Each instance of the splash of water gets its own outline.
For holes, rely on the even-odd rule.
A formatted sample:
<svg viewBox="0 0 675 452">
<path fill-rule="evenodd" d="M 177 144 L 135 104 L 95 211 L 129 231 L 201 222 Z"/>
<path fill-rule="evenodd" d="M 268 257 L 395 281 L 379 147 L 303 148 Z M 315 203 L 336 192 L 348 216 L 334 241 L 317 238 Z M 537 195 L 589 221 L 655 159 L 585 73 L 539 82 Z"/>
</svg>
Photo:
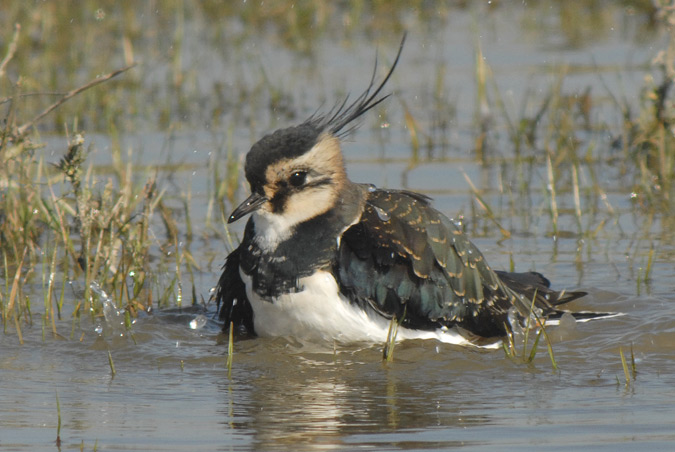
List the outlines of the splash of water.
<svg viewBox="0 0 675 452">
<path fill-rule="evenodd" d="M 90 290 L 98 296 L 103 306 L 103 310 L 105 325 L 97 324 L 94 330 L 99 335 L 103 334 L 104 326 L 110 329 L 113 333 L 122 336 L 126 332 L 125 323 L 125 310 L 116 307 L 112 299 L 96 281 L 90 283 Z"/>
</svg>

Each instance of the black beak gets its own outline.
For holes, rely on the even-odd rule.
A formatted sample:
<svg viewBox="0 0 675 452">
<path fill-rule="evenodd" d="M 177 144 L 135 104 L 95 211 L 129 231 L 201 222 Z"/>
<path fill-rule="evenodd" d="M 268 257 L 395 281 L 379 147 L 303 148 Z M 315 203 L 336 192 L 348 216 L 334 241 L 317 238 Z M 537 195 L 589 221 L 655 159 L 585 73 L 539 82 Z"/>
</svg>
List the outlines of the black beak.
<svg viewBox="0 0 675 452">
<path fill-rule="evenodd" d="M 250 213 L 258 209 L 267 201 L 266 197 L 260 194 L 253 192 L 250 196 L 235 209 L 230 216 L 228 220 L 228 224 L 233 222 Z"/>
</svg>

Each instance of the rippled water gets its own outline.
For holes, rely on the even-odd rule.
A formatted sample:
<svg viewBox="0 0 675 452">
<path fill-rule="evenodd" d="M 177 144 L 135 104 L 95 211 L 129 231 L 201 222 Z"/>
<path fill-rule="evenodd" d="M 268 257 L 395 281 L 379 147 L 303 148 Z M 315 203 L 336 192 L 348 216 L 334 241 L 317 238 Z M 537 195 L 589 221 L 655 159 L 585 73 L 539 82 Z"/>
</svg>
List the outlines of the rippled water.
<svg viewBox="0 0 675 452">
<path fill-rule="evenodd" d="M 103 339 L 90 332 L 82 340 L 42 341 L 35 330 L 22 347 L 9 347 L 10 338 L 3 337 L 2 374 L 3 378 L 2 445 L 9 450 L 26 450 L 54 444 L 57 416 L 55 401 L 58 392 L 62 419 L 62 448 L 76 449 L 83 440 L 88 451 L 97 443 L 100 450 L 234 450 L 379 448 L 384 450 L 465 447 L 476 449 L 512 448 L 538 450 L 544 446 L 568 450 L 575 446 L 634 450 L 636 441 L 655 449 L 668 449 L 675 439 L 672 424 L 674 334 L 672 301 L 596 291 L 587 303 L 627 312 L 624 317 L 564 330 L 550 330 L 560 371 L 552 372 L 546 354 L 542 352 L 531 367 L 510 361 L 502 353 L 467 350 L 428 341 L 410 341 L 397 345 L 394 363 L 382 364 L 380 347 L 361 348 L 340 346 L 337 352 L 280 340 L 253 339 L 236 343 L 231 377 L 226 368 L 226 345 L 220 343 L 217 324 L 194 332 L 187 326 L 198 312 L 164 313 L 139 319 L 134 327 L 135 344 L 129 337 Z M 617 346 L 628 348 L 632 342 L 638 371 L 635 383 L 624 386 Z M 106 353 L 110 347 L 117 374 L 111 377 Z"/>
<path fill-rule="evenodd" d="M 675 295 L 674 243 L 667 218 L 647 218 L 633 213 L 629 190 L 614 167 L 602 168 L 597 176 L 607 189 L 603 199 L 613 210 L 594 236 L 578 235 L 573 215 L 561 215 L 560 235 L 553 239 L 547 211 L 545 165 L 535 164 L 527 196 L 530 207 L 502 219 L 512 237 L 504 241 L 484 219 L 466 226 L 493 267 L 508 270 L 512 258 L 518 270 L 535 269 L 549 276 L 557 288 L 581 288 L 590 292 L 574 308 L 624 312 L 624 317 L 549 329 L 559 370 L 554 372 L 544 346 L 530 366 L 505 357 L 503 352 L 470 350 L 428 341 L 409 341 L 397 345 L 393 363 L 383 364 L 381 346 L 321 346 L 285 340 L 252 339 L 235 342 L 231 374 L 227 368 L 227 341 L 213 319 L 214 308 L 161 310 L 139 316 L 128 334 L 113 328 L 96 333 L 97 324 L 86 318 L 71 325 L 67 318 L 59 324 L 60 339 L 44 339 L 38 322 L 24 331 L 24 345 L 11 333 L 0 335 L 0 447 L 4 450 L 54 449 L 57 432 L 57 395 L 60 405 L 62 450 L 264 450 L 355 449 L 404 450 L 465 448 L 472 450 L 568 450 L 572 448 L 619 450 L 671 450 L 675 445 Z M 482 20 L 470 11 L 458 10 L 443 24 L 411 21 L 404 56 L 390 87 L 399 93 L 387 104 L 387 117 L 367 122 L 345 148 L 351 179 L 431 193 L 440 211 L 471 220 L 472 198 L 464 173 L 494 202 L 507 204 L 499 190 L 503 175 L 516 170 L 507 164 L 483 165 L 472 159 L 475 102 L 473 41 L 477 33 L 506 103 L 516 108 L 528 91 L 537 105 L 556 76 L 552 65 L 572 67 L 564 82 L 571 92 L 590 86 L 602 99 L 610 88 L 635 103 L 649 60 L 663 39 L 657 34 L 637 39 L 641 25 L 625 8 L 609 8 L 601 25 L 610 28 L 575 45 L 556 25 L 547 34 L 521 25 L 540 20 L 558 23 L 557 11 L 528 19 L 528 8 L 504 8 Z M 257 61 L 297 96 L 296 101 L 310 114 L 324 98 L 344 89 L 358 93 L 368 79 L 376 45 L 364 34 L 346 49 L 327 36 L 316 39 L 316 66 L 311 70 L 296 67 L 298 57 L 264 34 L 242 47 L 261 56 Z M 193 129 L 176 131 L 173 135 L 137 133 L 121 138 L 136 150 L 139 165 L 157 165 L 166 188 L 179 192 L 190 186 L 193 220 L 204 217 L 207 203 L 207 161 L 218 131 Z M 435 122 L 428 112 L 438 74 L 444 74 L 443 102 L 457 106 L 443 147 L 433 149 L 436 159 L 410 162 L 410 134 L 403 128 L 403 108 L 410 108 L 423 130 Z M 215 248 L 207 236 L 189 245 L 201 268 L 195 277 L 200 295 L 207 299 L 227 250 L 220 241 Z M 222 66 L 206 46 L 190 56 L 202 79 L 231 79 L 236 71 Z M 637 370 L 636 380 L 626 385 L 619 349 L 630 359 L 631 346 Z M 235 150 L 243 154 L 251 144 L 251 131 L 238 128 L 232 132 Z M 657 251 L 650 282 L 636 283 L 650 247 Z M 287 117 L 274 118 L 261 112 L 255 135 L 286 123 Z M 611 121 L 614 114 L 609 101 L 594 120 Z M 609 149 L 613 137 L 597 134 L 596 149 Z M 397 41 L 380 49 L 383 62 L 393 55 Z M 511 154 L 504 139 L 496 137 L 497 153 Z M 562 207 L 573 205 L 570 192 L 559 194 Z M 94 136 L 98 149 L 106 149 L 107 136 Z M 109 158 L 101 151 L 91 158 L 103 165 Z M 180 161 L 178 169 L 162 167 L 168 161 Z M 200 24 L 190 24 L 187 34 L 188 41 Z M 117 373 L 111 376 L 108 351 Z M 201 225 L 195 220 L 195 236 L 200 237 Z M 317 89 L 317 78 L 331 88 Z M 231 231 L 240 234 L 243 223 Z"/>
</svg>

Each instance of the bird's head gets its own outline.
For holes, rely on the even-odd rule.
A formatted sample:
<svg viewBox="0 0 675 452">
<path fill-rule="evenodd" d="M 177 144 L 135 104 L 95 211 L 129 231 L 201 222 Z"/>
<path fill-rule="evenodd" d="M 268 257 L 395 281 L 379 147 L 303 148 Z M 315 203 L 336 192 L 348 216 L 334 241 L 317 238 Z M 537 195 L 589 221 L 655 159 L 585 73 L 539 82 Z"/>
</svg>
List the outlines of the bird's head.
<svg viewBox="0 0 675 452">
<path fill-rule="evenodd" d="M 245 167 L 245 173 L 251 189 L 251 194 L 240 206 L 235 209 L 228 221 L 232 222 L 251 212 L 256 211 L 265 216 L 280 216 L 286 218 L 286 223 L 297 224 L 327 211 L 334 205 L 339 194 L 346 181 L 346 175 L 338 137 L 330 133 L 323 132 L 310 124 L 305 123 L 299 126 L 279 130 L 264 137 L 253 146 L 247 155 Z"/>
<path fill-rule="evenodd" d="M 348 182 L 339 141 L 356 128 L 362 115 L 386 99 L 390 95 L 378 96 L 393 72 L 399 59 L 405 40 L 404 36 L 394 63 L 382 82 L 375 88 L 374 82 L 375 70 L 367 89 L 350 104 L 346 99 L 325 114 L 312 116 L 300 125 L 278 130 L 265 136 L 252 146 L 246 157 L 245 174 L 250 185 L 251 195 L 233 211 L 227 222 L 231 223 L 252 212 L 257 212 L 263 217 L 276 222 L 283 221 L 284 225 L 290 227 L 322 214 L 331 209 L 338 201 L 341 191 Z"/>
</svg>

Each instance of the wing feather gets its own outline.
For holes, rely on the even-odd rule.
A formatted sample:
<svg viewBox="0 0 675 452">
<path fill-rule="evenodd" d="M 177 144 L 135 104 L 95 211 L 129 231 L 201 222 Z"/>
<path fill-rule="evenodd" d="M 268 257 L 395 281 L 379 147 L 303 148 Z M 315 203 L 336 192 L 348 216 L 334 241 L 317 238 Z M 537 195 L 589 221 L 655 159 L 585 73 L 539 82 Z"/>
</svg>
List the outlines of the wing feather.
<svg viewBox="0 0 675 452">
<path fill-rule="evenodd" d="M 224 323 L 223 328 L 227 331 L 231 322 L 237 333 L 254 335 L 253 312 L 252 307 L 246 295 L 245 285 L 240 276 L 240 246 L 228 255 L 221 275 L 218 284 L 215 297 L 219 312 L 219 317 Z"/>
<path fill-rule="evenodd" d="M 341 288 L 360 304 L 368 305 L 387 317 L 405 315 L 403 324 L 411 328 L 430 329 L 446 326 L 459 326 L 474 334 L 484 337 L 504 336 L 509 309 L 521 299 L 503 284 L 496 274 L 490 269 L 479 251 L 453 222 L 429 205 L 428 198 L 407 191 L 385 190 L 370 190 L 360 221 L 348 229 L 342 236 L 336 270 Z"/>
</svg>

